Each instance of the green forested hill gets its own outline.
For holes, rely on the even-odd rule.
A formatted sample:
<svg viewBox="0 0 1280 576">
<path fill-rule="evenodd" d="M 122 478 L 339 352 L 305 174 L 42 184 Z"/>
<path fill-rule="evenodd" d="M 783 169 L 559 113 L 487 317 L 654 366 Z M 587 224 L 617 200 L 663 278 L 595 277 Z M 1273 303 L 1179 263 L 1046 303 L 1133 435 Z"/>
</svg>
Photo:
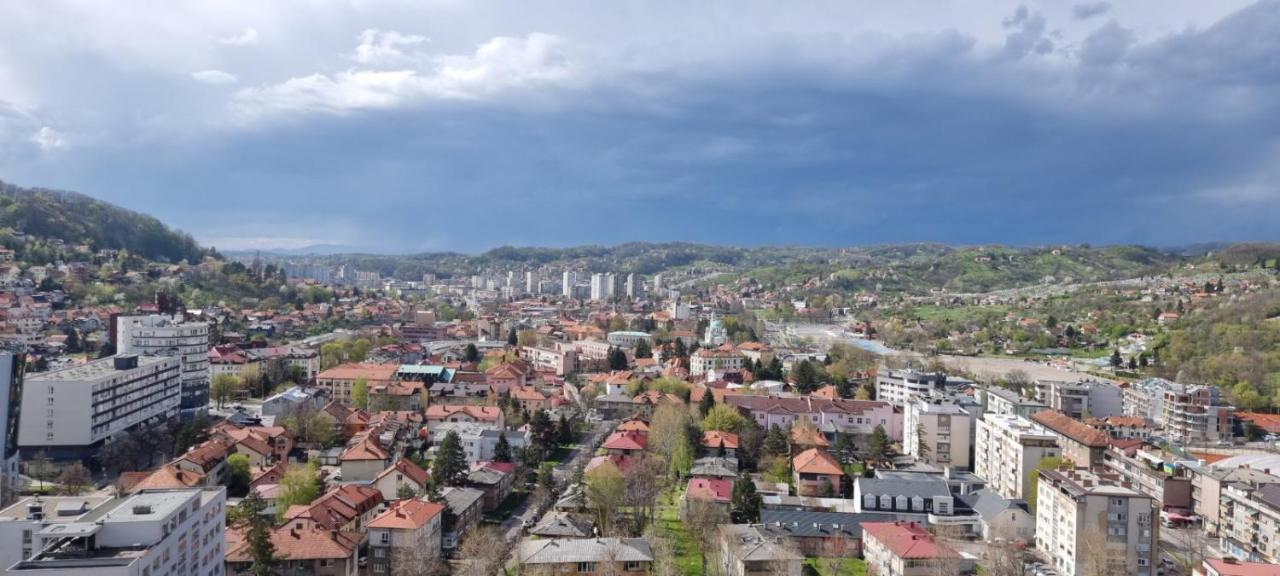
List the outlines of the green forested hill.
<svg viewBox="0 0 1280 576">
<path fill-rule="evenodd" d="M 36 237 L 57 238 L 69 243 L 85 243 L 95 249 L 125 249 L 150 260 L 177 262 L 183 260 L 198 262 L 201 258 L 201 248 L 190 235 L 171 229 L 155 218 L 72 192 L 23 188 L 0 181 L 0 231 L 7 235 L 19 231 Z"/>
</svg>

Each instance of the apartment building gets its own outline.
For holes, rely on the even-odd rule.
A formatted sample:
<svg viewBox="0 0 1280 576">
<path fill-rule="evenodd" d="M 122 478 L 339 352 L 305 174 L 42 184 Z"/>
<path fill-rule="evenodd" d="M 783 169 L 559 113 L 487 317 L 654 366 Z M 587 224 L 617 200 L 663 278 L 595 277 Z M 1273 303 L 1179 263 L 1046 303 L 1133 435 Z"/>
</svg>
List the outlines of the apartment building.
<svg viewBox="0 0 1280 576">
<path fill-rule="evenodd" d="M 1056 435 L 1045 428 L 1023 417 L 1010 414 L 986 414 L 982 420 L 978 421 L 975 442 L 974 473 L 986 480 L 988 488 L 1004 497 L 1012 499 L 1026 499 L 1031 486 L 1031 475 L 1043 459 L 1061 456 Z"/>
<path fill-rule="evenodd" d="M 319 373 L 316 377 L 316 383 L 318 387 L 328 390 L 332 399 L 338 402 L 350 405 L 352 400 L 352 392 L 357 381 L 364 381 L 367 390 L 375 386 L 390 384 L 395 380 L 400 368 L 400 364 L 367 364 L 347 363 L 330 368 Z"/>
<path fill-rule="evenodd" d="M 22 395 L 21 419 L 18 425 L 18 445 L 25 451 L 45 451 L 56 459 L 87 457 L 91 455 L 91 449 L 111 437 L 140 426 L 158 423 L 178 415 L 181 402 L 180 362 L 177 357 L 117 355 L 83 364 L 27 376 Z"/>
<path fill-rule="evenodd" d="M 1069 576 L 1086 576 L 1092 574 L 1127 574 L 1135 576 L 1149 576 L 1154 575 L 1159 558 L 1159 504 L 1150 497 L 1132 488 L 1123 485 L 1117 476 L 1078 469 L 1074 470 L 1040 470 L 1036 512 L 1036 548 L 1059 573 Z"/>
<path fill-rule="evenodd" d="M 1201 463 L 1186 466 L 1192 482 L 1193 512 L 1202 519 L 1204 530 L 1211 535 L 1217 535 L 1222 521 L 1222 494 L 1226 487 L 1237 483 L 1256 484 L 1280 483 L 1280 477 L 1271 473 L 1275 472 L 1280 473 L 1280 456 L 1270 455 L 1243 455 L 1227 458 L 1211 464 Z"/>
<path fill-rule="evenodd" d="M 396 574 L 405 572 L 409 566 L 422 566 L 432 560 L 440 558 L 442 547 L 442 526 L 445 507 L 440 504 L 417 499 L 408 499 L 395 502 L 384 512 L 368 523 L 369 537 L 370 573 L 375 574 Z"/>
<path fill-rule="evenodd" d="M 1142 417 L 1155 423 L 1169 440 L 1183 444 L 1208 443 L 1231 440 L 1235 408 L 1222 404 L 1218 387 L 1178 383 L 1158 378 L 1151 378 L 1134 383 L 1124 390 L 1124 414 Z"/>
<path fill-rule="evenodd" d="M 577 352 L 573 348 L 559 349 L 554 349 L 526 346 L 519 348 L 519 357 L 535 371 L 552 371 L 558 376 L 563 376 L 577 370 Z"/>
<path fill-rule="evenodd" d="M 210 382 L 209 339 L 209 324 L 204 322 L 185 322 L 180 316 L 150 315 L 146 316 L 121 316 L 117 318 L 115 329 L 116 353 L 177 357 L 181 362 L 181 414 L 188 419 L 207 408 Z"/>
<path fill-rule="evenodd" d="M 1176 455 L 1152 446 L 1141 446 L 1127 449 L 1112 447 L 1105 452 L 1103 464 L 1108 470 L 1118 475 L 1122 480 L 1141 492 L 1151 497 L 1166 510 L 1188 512 L 1192 509 L 1192 481 L 1180 464 Z"/>
<path fill-rule="evenodd" d="M 723 398 L 725 403 L 745 411 L 762 429 L 767 430 L 774 426 L 784 429 L 799 419 L 806 419 L 830 441 L 834 440 L 837 433 L 850 434 L 857 445 L 861 446 L 877 426 L 882 426 L 891 440 L 902 440 L 902 417 L 887 402 L 855 400 L 834 400 L 811 397 L 773 397 L 746 395 L 727 395 Z"/>
<path fill-rule="evenodd" d="M 1062 458 L 1071 462 L 1080 467 L 1090 468 L 1102 464 L 1104 452 L 1110 444 L 1110 439 L 1105 433 L 1055 410 L 1044 410 L 1032 416 L 1032 421 L 1042 426 L 1057 436 Z"/>
<path fill-rule="evenodd" d="M 47 521 L 41 518 L 28 518 L 29 530 L 25 527 L 21 542 L 6 542 L 0 545 L 25 545 L 30 537 L 32 555 L 7 568 L 6 574 L 31 574 L 69 576 L 217 576 L 223 573 L 225 538 L 225 488 L 145 491 L 123 498 L 115 498 L 92 507 L 74 506 L 72 513 L 79 516 L 74 522 Z"/>
<path fill-rule="evenodd" d="M 19 447 L 17 430 L 25 382 L 24 377 L 24 356 L 2 351 L 0 355 L 0 398 L 4 398 L 4 404 L 0 412 L 0 484 L 0 498 L 11 493 L 10 488 L 19 486 Z M 8 501 L 0 501 L 0 505 L 8 504 Z"/>
<path fill-rule="evenodd" d="M 711 371 L 726 371 L 739 370 L 743 367 L 745 356 L 739 353 L 729 342 L 714 348 L 701 348 L 692 354 L 690 358 L 690 375 L 701 375 Z"/>
<path fill-rule="evenodd" d="M 971 467 L 971 429 L 974 418 L 961 407 L 942 398 L 929 396 L 916 398 L 907 402 L 904 414 L 903 433 L 904 437 L 903 446 L 907 453 L 921 461 L 931 465 L 967 468 Z"/>
<path fill-rule="evenodd" d="M 1014 415 L 1029 419 L 1032 414 L 1048 408 L 1048 405 L 1037 400 L 1026 398 L 1017 392 L 1012 390 L 996 387 L 987 387 L 983 392 L 986 396 L 987 405 L 986 412 L 1001 415 Z"/>
<path fill-rule="evenodd" d="M 1219 539 L 1222 551 L 1242 561 L 1280 564 L 1280 483 L 1239 482 L 1228 485 L 1221 492 Z"/>
<path fill-rule="evenodd" d="M 899 407 L 905 406 L 908 402 L 916 397 L 929 394 L 935 391 L 940 391 L 945 387 L 947 380 L 946 375 L 941 373 L 928 373 L 911 370 L 889 370 L 885 369 L 878 372 L 875 383 L 876 397 L 878 401 L 887 402 Z"/>
<path fill-rule="evenodd" d="M 1087 417 L 1104 417 L 1121 414 L 1123 410 L 1123 394 L 1119 387 L 1110 382 L 1089 380 L 1076 382 L 1049 380 L 1036 380 L 1037 398 L 1051 408 L 1078 420 Z"/>
</svg>

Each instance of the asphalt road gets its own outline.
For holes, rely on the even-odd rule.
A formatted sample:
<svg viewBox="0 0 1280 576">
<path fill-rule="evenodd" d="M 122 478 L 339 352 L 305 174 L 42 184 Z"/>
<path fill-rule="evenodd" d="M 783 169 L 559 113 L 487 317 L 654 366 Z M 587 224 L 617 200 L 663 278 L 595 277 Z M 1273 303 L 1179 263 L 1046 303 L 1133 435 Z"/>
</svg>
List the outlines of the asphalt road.
<svg viewBox="0 0 1280 576">
<path fill-rule="evenodd" d="M 557 494 L 562 493 L 569 481 L 572 472 L 578 465 L 584 465 L 594 454 L 597 447 L 602 443 L 605 436 L 616 426 L 617 422 L 606 420 L 595 424 L 583 441 L 570 450 L 570 456 L 553 469 L 553 475 L 556 481 Z M 513 512 L 511 516 L 500 527 L 507 541 L 514 541 L 522 535 L 523 527 L 526 520 L 539 521 L 542 514 L 530 508 L 530 498 L 526 498 Z"/>
</svg>

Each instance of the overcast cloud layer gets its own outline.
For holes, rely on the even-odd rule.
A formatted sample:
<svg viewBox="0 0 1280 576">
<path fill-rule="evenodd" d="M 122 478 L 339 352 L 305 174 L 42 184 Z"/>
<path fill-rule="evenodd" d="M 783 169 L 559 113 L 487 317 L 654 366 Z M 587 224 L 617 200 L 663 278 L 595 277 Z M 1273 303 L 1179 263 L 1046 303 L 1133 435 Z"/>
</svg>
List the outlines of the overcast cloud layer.
<svg viewBox="0 0 1280 576">
<path fill-rule="evenodd" d="M 104 2 L 36 0 L 0 3 L 0 178 L 18 184 L 73 189 L 155 215 L 221 248 L 292 248 L 314 244 L 340 244 L 400 251 L 679 240 L 735 244 L 850 244 L 913 241 L 1044 243 L 1062 242 L 1179 244 L 1212 240 L 1280 239 L 1280 1 L 1129 0 L 1123 3 L 912 0 L 893 2 L 484 1 L 157 1 L 128 10 Z"/>
</svg>

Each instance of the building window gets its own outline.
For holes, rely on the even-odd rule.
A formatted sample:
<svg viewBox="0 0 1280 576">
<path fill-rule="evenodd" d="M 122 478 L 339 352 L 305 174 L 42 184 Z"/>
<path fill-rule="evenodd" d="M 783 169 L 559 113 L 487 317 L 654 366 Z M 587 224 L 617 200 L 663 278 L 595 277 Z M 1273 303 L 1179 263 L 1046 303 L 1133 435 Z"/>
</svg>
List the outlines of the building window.
<svg viewBox="0 0 1280 576">
<path fill-rule="evenodd" d="M 591 573 L 595 571 L 595 562 L 577 562 L 577 573 Z"/>
</svg>

